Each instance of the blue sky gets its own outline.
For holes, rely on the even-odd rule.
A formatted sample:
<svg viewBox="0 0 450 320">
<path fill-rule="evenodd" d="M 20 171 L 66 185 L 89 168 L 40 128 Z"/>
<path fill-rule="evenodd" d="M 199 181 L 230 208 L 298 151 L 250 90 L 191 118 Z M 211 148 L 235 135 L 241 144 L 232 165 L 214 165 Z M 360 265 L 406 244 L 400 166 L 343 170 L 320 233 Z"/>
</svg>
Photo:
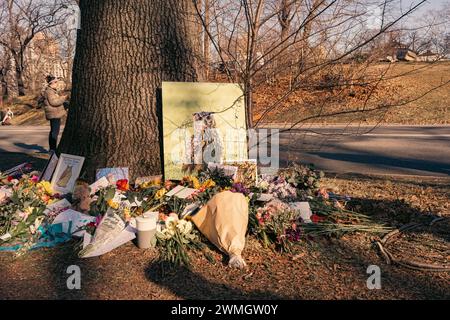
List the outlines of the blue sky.
<svg viewBox="0 0 450 320">
<path fill-rule="evenodd" d="M 403 23 L 413 23 L 420 21 L 420 18 L 429 11 L 442 9 L 444 4 L 449 4 L 450 0 L 429 0 L 423 4 L 414 12 L 407 17 L 403 19 Z M 368 7 L 369 19 L 367 24 L 371 27 L 376 29 L 379 28 L 381 21 L 381 7 L 379 6 Z M 405 12 L 421 2 L 421 0 L 401 0 L 392 2 L 392 7 L 396 9 L 393 17 L 398 17 L 399 12 L 397 10 L 401 9 L 401 12 Z M 377 3 L 381 3 L 384 1 L 380 1 Z"/>
<path fill-rule="evenodd" d="M 442 8 L 442 7 L 445 3 L 449 3 L 449 0 L 428 0 L 426 4 L 424 4 L 422 8 L 417 11 L 416 15 L 421 14 L 429 10 L 438 9 Z M 402 4 L 403 4 L 405 9 L 414 3 L 416 4 L 420 2 L 419 0 L 402 0 Z"/>
</svg>

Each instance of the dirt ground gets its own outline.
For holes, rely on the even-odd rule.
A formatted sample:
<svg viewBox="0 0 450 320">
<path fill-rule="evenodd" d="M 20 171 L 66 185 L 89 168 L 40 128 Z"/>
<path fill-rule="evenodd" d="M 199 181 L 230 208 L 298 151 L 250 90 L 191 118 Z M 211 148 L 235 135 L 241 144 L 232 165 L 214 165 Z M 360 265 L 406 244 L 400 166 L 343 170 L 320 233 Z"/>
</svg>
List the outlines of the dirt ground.
<svg viewBox="0 0 450 320">
<path fill-rule="evenodd" d="M 243 256 L 249 266 L 244 270 L 231 269 L 227 265 L 227 258 L 211 246 L 208 250 L 215 259 L 215 263 L 210 262 L 199 252 L 192 253 L 193 264 L 191 269 L 183 268 L 170 269 L 158 260 L 158 253 L 152 250 L 140 250 L 131 242 L 101 257 L 86 259 L 78 259 L 75 250 L 77 243 L 68 243 L 58 248 L 37 250 L 15 259 L 11 253 L 0 253 L 0 299 L 7 299 L 450 299 L 450 272 L 426 272 L 410 270 L 396 265 L 387 265 L 373 244 L 375 237 L 362 234 L 352 234 L 339 239 L 304 239 L 298 244 L 296 255 L 282 255 L 262 247 L 258 241 L 249 236 Z M 353 197 L 350 205 L 362 212 L 372 215 L 374 219 L 396 227 L 412 221 L 428 221 L 438 216 L 446 218 L 432 228 L 426 227 L 402 235 L 392 246 L 393 252 L 420 261 L 446 263 L 450 262 L 450 179 L 401 178 L 328 174 L 322 184 L 341 194 L 347 194 Z M 68 290 L 66 284 L 68 276 L 66 270 L 69 265 L 78 265 L 81 269 L 81 290 Z M 381 290 L 368 290 L 366 283 L 368 276 L 367 271 L 368 265 L 378 265 L 381 269 Z"/>
</svg>

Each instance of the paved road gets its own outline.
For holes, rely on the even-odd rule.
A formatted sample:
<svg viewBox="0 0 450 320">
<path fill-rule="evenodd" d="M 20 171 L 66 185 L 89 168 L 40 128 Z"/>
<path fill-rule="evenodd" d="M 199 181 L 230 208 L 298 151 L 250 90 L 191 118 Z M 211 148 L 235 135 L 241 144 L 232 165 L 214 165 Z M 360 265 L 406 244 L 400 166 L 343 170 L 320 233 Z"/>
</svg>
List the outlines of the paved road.
<svg viewBox="0 0 450 320">
<path fill-rule="evenodd" d="M 392 126 L 380 127 L 364 135 L 359 134 L 369 131 L 370 127 L 354 128 L 345 128 L 341 126 L 325 126 L 323 127 L 305 128 L 288 133 L 280 133 L 280 155 L 282 160 L 299 160 L 309 163 L 314 163 L 317 168 L 327 171 L 342 173 L 350 172 L 354 173 L 369 174 L 436 176 L 450 177 L 450 126 Z M 31 154 L 44 151 L 47 146 L 48 127 L 0 127 L 0 160 L 5 153 L 13 152 Z"/>
</svg>

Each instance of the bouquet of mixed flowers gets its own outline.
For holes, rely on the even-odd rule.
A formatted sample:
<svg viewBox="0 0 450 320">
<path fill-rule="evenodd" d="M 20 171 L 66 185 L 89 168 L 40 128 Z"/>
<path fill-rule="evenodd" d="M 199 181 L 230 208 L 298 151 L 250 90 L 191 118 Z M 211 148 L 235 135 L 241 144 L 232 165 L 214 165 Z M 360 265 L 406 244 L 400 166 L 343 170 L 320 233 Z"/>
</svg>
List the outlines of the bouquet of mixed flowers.
<svg viewBox="0 0 450 320">
<path fill-rule="evenodd" d="M 9 243 L 14 243 L 15 247 L 20 248 L 19 253 L 23 252 L 37 244 L 41 237 L 46 231 L 46 227 L 51 224 L 57 213 L 45 209 L 49 205 L 60 200 L 58 194 L 53 194 L 50 183 L 45 181 L 39 182 L 38 175 L 32 174 L 10 179 L 2 180 L 2 188 L 9 191 L 9 196 L 3 199 L 0 208 L 0 246 Z"/>
<path fill-rule="evenodd" d="M 279 177 L 283 178 L 297 190 L 297 196 L 302 199 L 305 200 L 307 196 L 313 195 L 320 187 L 320 181 L 324 176 L 324 172 L 314 170 L 313 166 L 308 166 L 295 163 L 292 163 L 289 167 L 280 169 L 278 173 Z"/>
<path fill-rule="evenodd" d="M 251 231 L 261 240 L 266 247 L 273 245 L 282 252 L 291 252 L 292 245 L 299 241 L 300 241 L 300 230 L 298 227 L 298 215 L 286 204 L 279 200 L 275 199 L 267 203 L 262 207 L 256 209 L 255 214 L 250 216 L 249 222 Z"/>
</svg>

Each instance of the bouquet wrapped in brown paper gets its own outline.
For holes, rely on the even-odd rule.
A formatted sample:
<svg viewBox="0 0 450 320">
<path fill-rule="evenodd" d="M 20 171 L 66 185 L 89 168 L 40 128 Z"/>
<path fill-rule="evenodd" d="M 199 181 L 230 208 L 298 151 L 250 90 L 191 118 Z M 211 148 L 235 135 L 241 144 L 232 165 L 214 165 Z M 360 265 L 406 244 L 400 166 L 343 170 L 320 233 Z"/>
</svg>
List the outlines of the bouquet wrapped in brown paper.
<svg viewBox="0 0 450 320">
<path fill-rule="evenodd" d="M 229 266 L 243 268 L 246 264 L 241 255 L 245 245 L 245 235 L 247 230 L 248 220 L 248 203 L 243 194 L 225 191 L 215 195 L 197 214 L 191 218 L 194 223 L 201 232 L 216 246 L 223 252 L 229 255 Z"/>
</svg>

